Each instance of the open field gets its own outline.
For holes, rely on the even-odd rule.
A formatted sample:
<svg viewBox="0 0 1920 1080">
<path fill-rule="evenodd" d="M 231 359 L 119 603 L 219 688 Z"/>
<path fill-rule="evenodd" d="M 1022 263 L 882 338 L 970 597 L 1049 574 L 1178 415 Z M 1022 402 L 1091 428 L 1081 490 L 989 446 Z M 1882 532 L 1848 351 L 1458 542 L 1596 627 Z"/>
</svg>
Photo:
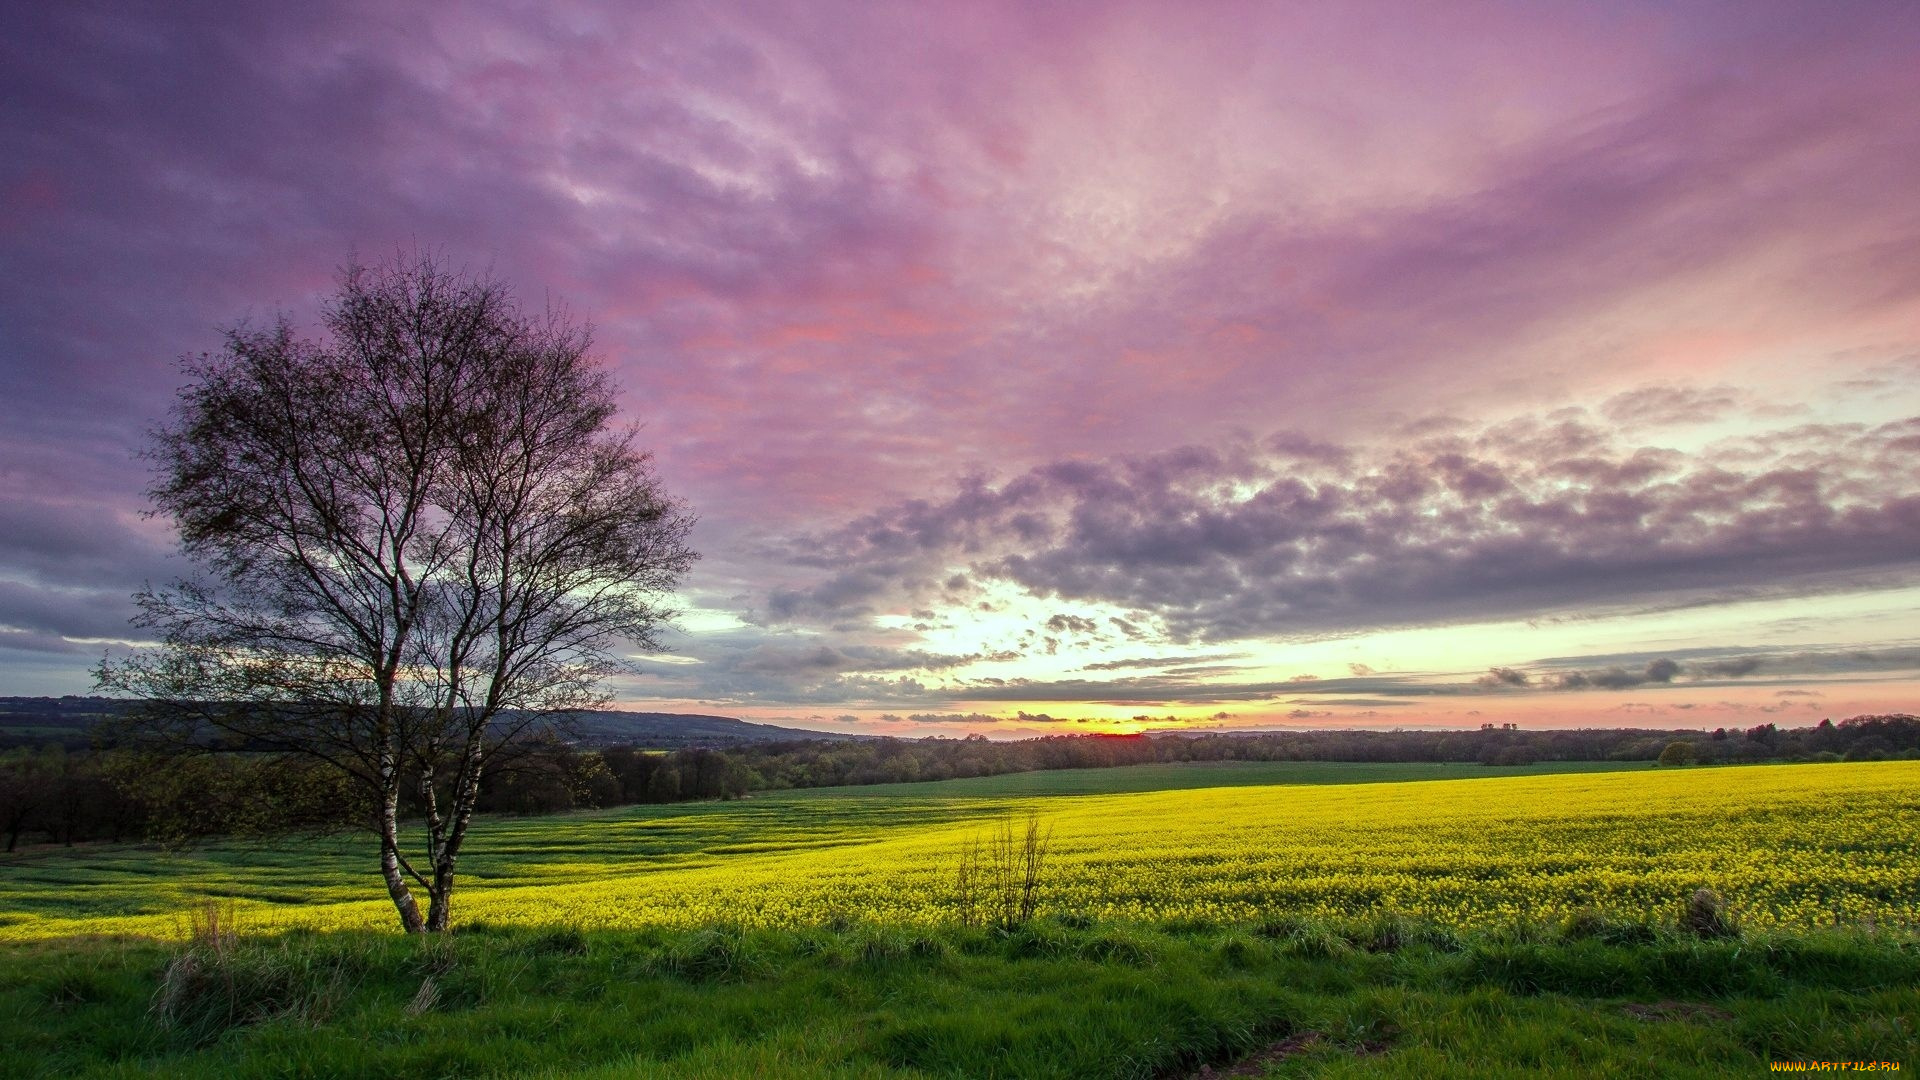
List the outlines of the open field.
<svg viewBox="0 0 1920 1080">
<path fill-rule="evenodd" d="M 946 797 L 817 791 L 749 800 L 482 822 L 471 839 L 455 920 L 613 927 L 737 925 L 804 927 L 839 918 L 924 927 L 952 919 L 951 885 L 960 849 L 1008 816 L 1034 810 L 1053 831 L 1040 911 L 1106 920 L 1245 922 L 1275 914 L 1350 917 L 1385 911 L 1464 928 L 1558 918 L 1585 907 L 1636 918 L 1673 908 L 1700 886 L 1719 890 L 1751 928 L 1797 928 L 1863 922 L 1910 927 L 1920 915 L 1920 763 L 1881 763 L 1584 773 L 1370 784 L 1221 787 L 1066 798 L 987 794 L 1002 777 L 956 783 Z M 175 855 L 137 847 L 41 852 L 11 860 L 0 882 L 0 938 L 27 940 L 81 934 L 179 935 L 185 914 L 210 897 L 231 902 L 247 927 L 384 928 L 392 922 L 363 839 L 347 837 L 266 845 L 225 843 Z"/>
<path fill-rule="evenodd" d="M 1238 1064 L 1246 1076 L 1752 1076 L 1776 1061 L 1919 1062 L 1920 763 L 1888 763 L 1614 771 L 1406 780 L 1407 766 L 1167 766 L 856 789 L 480 823 L 452 937 L 413 940 L 396 934 L 361 838 L 218 844 L 174 854 L 133 846 L 34 851 L 0 865 L 0 1019 L 11 1034 L 0 1077 L 479 1076 L 710 1078 L 1186 1078 Z M 955 925 L 952 880 L 962 846 L 1030 810 L 1054 828 L 1038 919 L 1010 930 Z M 1683 899 L 1703 885 L 1725 894 L 1739 923 L 1738 936 L 1685 932 L 1676 921 Z"/>
<path fill-rule="evenodd" d="M 1491 778 L 1570 773 L 1646 771 L 1649 762 L 1549 762 L 1518 766 L 1441 763 L 1290 761 L 1217 761 L 1026 771 L 963 779 L 815 789 L 789 793 L 795 796 L 863 796 L 893 799 L 904 797 L 951 798 L 982 798 L 1114 794 L 1219 787 L 1384 783 L 1419 780 Z"/>
</svg>

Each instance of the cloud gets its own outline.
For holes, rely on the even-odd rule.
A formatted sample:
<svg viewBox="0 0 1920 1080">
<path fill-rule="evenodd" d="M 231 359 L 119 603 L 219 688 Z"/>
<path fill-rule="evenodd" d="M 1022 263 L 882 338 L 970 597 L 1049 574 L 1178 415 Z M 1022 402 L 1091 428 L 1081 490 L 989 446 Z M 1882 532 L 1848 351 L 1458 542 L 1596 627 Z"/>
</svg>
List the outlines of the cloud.
<svg viewBox="0 0 1920 1080">
<path fill-rule="evenodd" d="M 1703 677 L 1737 678 L 1752 674 L 1760 669 L 1766 661 L 1760 656 L 1742 656 L 1723 660 L 1710 660 L 1697 662 L 1690 665 L 1689 669 L 1692 674 Z"/>
<path fill-rule="evenodd" d="M 906 720 L 914 723 L 929 724 L 947 724 L 986 725 L 1008 722 L 1002 717 L 974 712 L 962 714 L 958 713 L 915 713 L 907 716 Z"/>
<path fill-rule="evenodd" d="M 1513 668 L 1503 667 L 1490 668 L 1487 674 L 1476 679 L 1476 684 L 1491 688 L 1502 686 L 1524 687 L 1530 685 L 1531 679 L 1526 673 Z"/>
<path fill-rule="evenodd" d="M 1551 684 L 1551 689 L 1566 690 L 1593 689 L 1617 690 L 1643 686 L 1650 684 L 1670 684 L 1681 669 L 1679 664 L 1669 658 L 1661 658 L 1649 662 L 1644 668 L 1634 672 L 1618 666 L 1592 671 L 1571 671 L 1556 673 Z"/>
<path fill-rule="evenodd" d="M 1099 626 L 1093 619 L 1065 614 L 1055 614 L 1046 621 L 1046 628 L 1057 633 L 1072 633 L 1091 636 L 1099 634 Z"/>
<path fill-rule="evenodd" d="M 796 645 L 758 644 L 728 665 L 732 671 L 756 674 L 859 672 L 879 672 L 909 670 L 939 671 L 965 665 L 983 658 L 976 654 L 949 655 L 848 644 L 832 646 L 824 644 Z"/>
<path fill-rule="evenodd" d="M 1539 685 L 1550 690 L 1613 690 L 1675 684 L 1677 680 L 1714 685 L 1734 681 L 1798 679 L 1814 676 L 1920 671 L 1920 648 L 1896 647 L 1874 649 L 1834 649 L 1785 652 L 1757 652 L 1728 649 L 1695 650 L 1695 657 L 1654 656 L 1631 668 L 1636 658 L 1621 658 L 1627 662 L 1587 667 L 1605 657 L 1567 658 L 1535 662 L 1548 670 L 1533 676 L 1513 668 L 1492 669 L 1496 672 L 1475 681 L 1483 687 Z M 1781 696 L 1798 696 L 1809 691 L 1782 691 Z"/>
<path fill-rule="evenodd" d="M 1912 438 L 1844 427 L 1746 451 L 1676 452 L 1663 442 L 1679 424 L 1745 425 L 1797 355 L 1878 396 L 1866 416 L 1913 392 L 1911 328 L 1920 279 L 1912 219 L 1916 26 L 1902 6 L 1768 7 L 1765 17 L 1684 3 L 1632 14 L 1517 6 L 1422 12 L 1394 5 L 985 5 L 924 17 L 883 5 L 471 5 L 443 13 L 347 3 L 142 7 L 79 0 L 11 6 L 1 17 L 0 310 L 0 576 L 22 586 L 5 614 L 38 634 L 98 634 L 142 578 L 165 579 L 164 544 L 135 524 L 144 470 L 132 455 L 174 391 L 173 357 L 217 345 L 217 327 L 282 308 L 309 315 L 341 259 L 419 243 L 496 270 L 531 299 L 549 290 L 589 317 L 670 484 L 701 512 L 689 598 L 769 627 L 767 650 L 716 643 L 698 672 L 660 672 L 644 685 L 760 699 L 939 692 L 939 658 L 860 653 L 916 644 L 874 630 L 874 615 L 950 611 L 1024 589 L 1041 615 L 1093 600 L 1118 606 L 1098 632 L 1154 644 L 1325 636 L 1375 628 L 1803 595 L 1910 576 Z M 1594 414 L 1498 430 L 1487 419 L 1551 401 L 1585 401 Z M 804 646 L 777 630 L 820 629 Z"/>
<path fill-rule="evenodd" d="M 1107 671 L 1137 669 L 1163 669 L 1247 658 L 1248 654 L 1239 652 L 1222 652 L 1196 655 L 1145 657 L 1096 662 L 1085 665 L 1080 670 L 1087 671 Z M 1208 670 L 1231 670 L 1214 667 Z"/>
<path fill-rule="evenodd" d="M 1250 442 L 1041 466 L 997 485 L 974 479 L 945 503 L 917 500 L 865 516 L 841 531 L 804 542 L 807 558 L 833 570 L 799 605 L 830 618 L 916 602 L 936 593 L 946 565 L 967 559 L 971 580 L 1009 582 L 1042 600 L 1106 603 L 1150 614 L 1175 642 L 1323 636 L 1374 629 L 1749 598 L 1754 590 L 1809 595 L 1861 587 L 1866 576 L 1920 579 L 1920 418 L 1884 424 L 1793 426 L 1692 454 L 1630 443 L 1572 409 L 1391 447 L 1354 446 L 1339 464 L 1268 455 Z M 1041 520 L 1026 539 L 1008 543 L 1006 522 L 1017 515 Z"/>
<path fill-rule="evenodd" d="M 1732 387 L 1705 388 L 1661 385 L 1644 387 L 1616 395 L 1601 404 L 1599 411 L 1603 416 L 1617 424 L 1641 427 L 1664 427 L 1705 423 L 1724 418 L 1740 404 L 1741 398 Z"/>
</svg>

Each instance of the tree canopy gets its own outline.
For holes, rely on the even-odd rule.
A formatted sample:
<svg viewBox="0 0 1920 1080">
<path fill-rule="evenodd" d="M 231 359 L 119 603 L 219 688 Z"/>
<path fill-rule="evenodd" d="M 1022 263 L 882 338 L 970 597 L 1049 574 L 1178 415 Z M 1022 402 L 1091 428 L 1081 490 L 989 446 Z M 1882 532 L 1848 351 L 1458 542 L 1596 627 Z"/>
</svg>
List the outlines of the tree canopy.
<svg viewBox="0 0 1920 1080">
<path fill-rule="evenodd" d="M 138 594 L 139 624 L 158 634 L 160 647 L 101 665 L 101 686 L 152 700 L 147 722 L 185 745 L 215 732 L 231 745 L 310 756 L 347 775 L 371 797 L 386 887 L 408 931 L 446 929 L 458 854 L 488 761 L 569 711 L 603 704 L 602 679 L 624 667 L 623 652 L 657 648 L 673 587 L 698 556 L 687 546 L 692 514 L 665 491 L 632 429 L 614 429 L 616 388 L 590 353 L 590 332 L 561 311 L 524 312 L 504 285 L 420 256 L 346 268 L 322 314 L 323 337 L 301 339 L 284 317 L 264 329 L 232 328 L 221 352 L 191 360 L 171 418 L 154 434 L 155 511 L 174 520 L 198 576 Z M 410 859 L 397 817 L 404 790 L 424 806 L 425 848 Z M 429 892 L 424 916 L 412 894 L 416 884 Z"/>
</svg>

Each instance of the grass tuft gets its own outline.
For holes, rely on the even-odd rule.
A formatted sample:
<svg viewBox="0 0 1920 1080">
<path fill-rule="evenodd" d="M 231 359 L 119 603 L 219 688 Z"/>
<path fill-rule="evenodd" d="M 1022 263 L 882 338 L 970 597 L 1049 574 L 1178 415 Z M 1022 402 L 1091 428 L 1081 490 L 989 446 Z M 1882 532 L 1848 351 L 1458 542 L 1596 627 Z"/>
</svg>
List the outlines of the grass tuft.
<svg viewBox="0 0 1920 1080">
<path fill-rule="evenodd" d="M 1679 923 L 1681 930 L 1706 940 L 1738 938 L 1741 932 L 1728 911 L 1726 903 L 1718 893 L 1709 888 L 1699 888 L 1688 900 L 1680 917 Z"/>
<path fill-rule="evenodd" d="M 720 982 L 741 981 L 767 972 L 767 959 L 752 938 L 741 927 L 724 925 L 695 931 L 671 945 L 660 957 L 660 965 L 665 971 L 691 982 Z"/>
</svg>

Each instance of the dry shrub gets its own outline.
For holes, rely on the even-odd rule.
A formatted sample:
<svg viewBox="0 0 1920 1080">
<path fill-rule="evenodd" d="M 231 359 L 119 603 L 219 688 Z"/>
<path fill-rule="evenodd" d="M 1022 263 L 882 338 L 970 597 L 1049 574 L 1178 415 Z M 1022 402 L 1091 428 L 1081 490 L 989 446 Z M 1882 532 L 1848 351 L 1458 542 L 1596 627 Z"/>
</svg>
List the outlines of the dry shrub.
<svg viewBox="0 0 1920 1080">
<path fill-rule="evenodd" d="M 1679 921 L 1682 930 L 1702 939 L 1738 938 L 1740 932 L 1725 902 L 1718 893 L 1709 888 L 1701 888 L 1694 893 L 1686 903 Z"/>
<path fill-rule="evenodd" d="M 954 905 L 960 924 L 969 927 L 990 926 L 1005 932 L 1029 923 L 1037 912 L 1041 879 L 1052 835 L 1051 825 L 1043 830 L 1037 813 L 1029 812 L 1024 829 L 1017 831 L 1011 819 L 1004 819 L 986 845 L 974 837 L 962 851 L 956 877 Z"/>
<path fill-rule="evenodd" d="M 191 915 L 187 945 L 163 965 L 149 1011 L 159 1026 L 197 1045 L 212 1040 L 228 1029 L 274 1019 L 293 1018 L 305 1023 L 319 1023 L 328 1018 L 347 990 L 342 964 L 311 948 L 296 948 L 291 942 L 253 943 L 242 940 L 232 906 L 210 900 Z"/>
</svg>

